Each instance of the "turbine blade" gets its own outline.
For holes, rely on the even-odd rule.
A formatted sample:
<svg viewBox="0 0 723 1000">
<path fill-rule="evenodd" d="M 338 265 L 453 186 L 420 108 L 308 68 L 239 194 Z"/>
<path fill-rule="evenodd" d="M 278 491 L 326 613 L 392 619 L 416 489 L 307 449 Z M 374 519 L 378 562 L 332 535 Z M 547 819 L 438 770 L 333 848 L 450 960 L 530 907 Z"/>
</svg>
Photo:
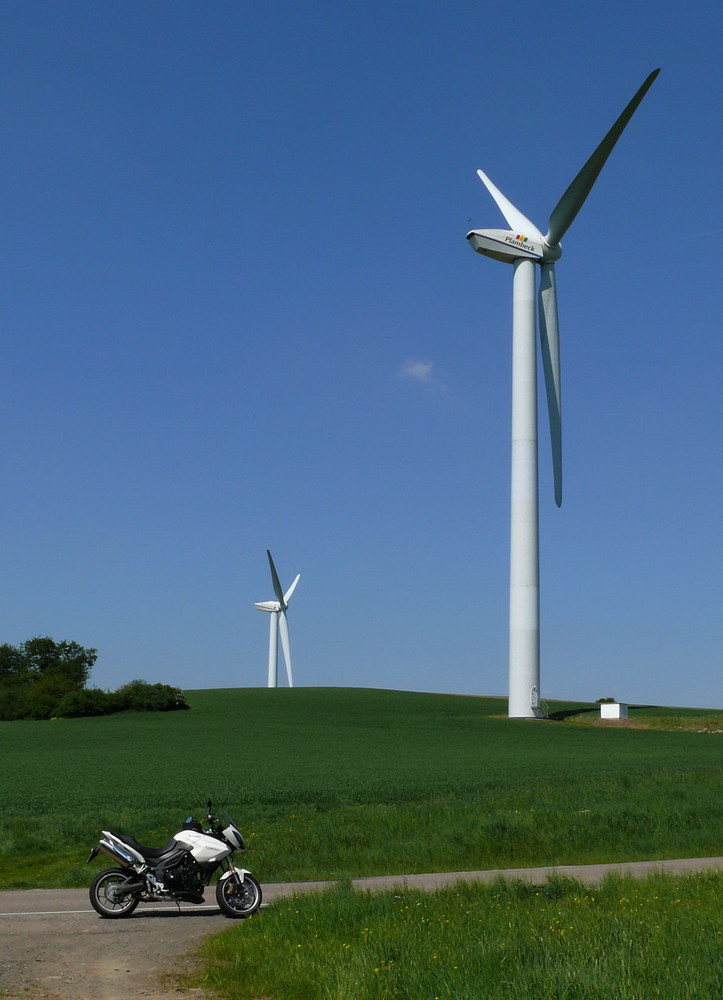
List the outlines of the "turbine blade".
<svg viewBox="0 0 723 1000">
<path fill-rule="evenodd" d="M 564 193 L 550 216 L 549 229 L 545 242 L 550 246 L 556 246 L 560 241 L 580 210 L 607 159 L 633 114 L 661 70 L 656 68 L 645 80 L 601 142 Z"/>
<path fill-rule="evenodd" d="M 267 549 L 267 554 L 270 567 L 273 587 L 276 597 L 283 609 L 284 605 L 284 597 L 283 592 L 270 550 Z"/>
<path fill-rule="evenodd" d="M 561 429 L 561 395 L 560 372 L 558 317 L 554 263 L 542 263 L 541 268 L 541 278 L 539 290 L 539 318 L 541 347 L 546 389 L 551 440 L 555 499 L 557 506 L 561 507 L 562 497 L 562 452 Z"/>
<path fill-rule="evenodd" d="M 289 687 L 293 687 L 291 660 L 288 627 L 287 617 L 282 610 L 279 614 L 279 630 L 281 642 L 286 668 L 288 683 Z"/>
<path fill-rule="evenodd" d="M 543 237 L 538 228 L 517 209 L 498 189 L 482 170 L 477 170 L 478 175 L 485 185 L 495 201 L 505 219 L 512 229 L 524 235 L 535 238 L 539 242 L 543 242 Z"/>
<path fill-rule="evenodd" d="M 294 591 L 298 583 L 300 578 L 300 574 L 298 574 L 287 591 L 284 596 L 284 602 L 287 606 Z"/>
</svg>

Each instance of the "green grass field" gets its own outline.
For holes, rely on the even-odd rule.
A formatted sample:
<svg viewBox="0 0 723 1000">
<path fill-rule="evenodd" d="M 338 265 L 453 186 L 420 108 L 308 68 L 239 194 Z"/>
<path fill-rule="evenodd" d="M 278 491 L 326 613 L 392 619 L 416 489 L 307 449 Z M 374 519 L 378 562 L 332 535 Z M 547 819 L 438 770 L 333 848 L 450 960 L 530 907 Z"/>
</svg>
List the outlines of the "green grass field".
<svg viewBox="0 0 723 1000">
<path fill-rule="evenodd" d="M 102 827 L 118 828 L 156 845 L 167 838 L 190 811 L 200 814 L 208 797 L 234 815 L 251 845 L 244 861 L 262 880 L 347 877 L 360 875 L 641 859 L 720 854 L 723 822 L 723 744 L 715 733 L 584 726 L 570 722 L 511 722 L 502 717 L 506 703 L 493 699 L 368 690 L 302 689 L 242 689 L 187 692 L 192 712 L 115 715 L 101 718 L 0 724 L 0 749 L 4 766 L 3 794 L 0 800 L 0 886 L 87 885 L 90 875 L 84 859 Z M 704 714 L 709 730 L 723 714 L 647 709 L 634 710 L 635 719 L 682 718 L 687 726 Z M 556 704 L 550 709 L 561 714 L 591 707 Z"/>
<path fill-rule="evenodd" d="M 530 1000 L 711 1000 L 720 996 L 723 985 L 723 918 L 720 905 L 723 873 L 690 877 L 652 876 L 640 881 L 612 878 L 594 889 L 568 879 L 554 879 L 538 887 L 518 882 L 477 885 L 468 884 L 428 893 L 406 890 L 364 894 L 342 887 L 323 895 L 292 898 L 206 942 L 202 951 L 206 971 L 185 982 L 210 989 L 229 1000 L 411 1000 Z"/>
</svg>

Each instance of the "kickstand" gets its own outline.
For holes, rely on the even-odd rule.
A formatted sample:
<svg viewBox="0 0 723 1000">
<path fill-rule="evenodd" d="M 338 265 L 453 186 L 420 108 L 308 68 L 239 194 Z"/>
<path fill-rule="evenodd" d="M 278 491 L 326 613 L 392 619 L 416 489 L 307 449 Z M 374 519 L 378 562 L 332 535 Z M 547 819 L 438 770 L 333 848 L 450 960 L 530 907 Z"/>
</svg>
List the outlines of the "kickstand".
<svg viewBox="0 0 723 1000">
<path fill-rule="evenodd" d="M 179 915 L 181 912 L 180 902 L 179 900 L 175 900 Z"/>
</svg>

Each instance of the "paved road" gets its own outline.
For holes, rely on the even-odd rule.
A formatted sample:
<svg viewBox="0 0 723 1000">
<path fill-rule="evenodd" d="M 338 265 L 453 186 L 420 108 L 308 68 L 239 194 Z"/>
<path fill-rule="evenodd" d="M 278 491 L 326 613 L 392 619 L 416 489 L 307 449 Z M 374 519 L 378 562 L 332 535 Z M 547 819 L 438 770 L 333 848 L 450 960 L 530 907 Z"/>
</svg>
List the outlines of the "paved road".
<svg viewBox="0 0 723 1000">
<path fill-rule="evenodd" d="M 178 971 L 204 938 L 231 925 L 211 901 L 205 906 L 181 907 L 140 906 L 132 917 L 122 921 L 101 920 L 89 905 L 86 889 L 0 892 L 0 995 L 11 1000 L 133 1000 L 142 996 L 149 1000 L 178 1000 L 180 995 L 162 973 Z M 491 881 L 499 876 L 522 879 L 539 885 L 552 873 L 569 876 L 588 884 L 598 884 L 610 871 L 639 878 L 653 871 L 678 872 L 723 868 L 723 857 L 604 865 L 571 866 L 363 878 L 352 882 L 358 889 L 370 891 L 404 885 L 416 888 L 431 889 L 461 881 Z M 297 893 L 321 891 L 334 883 L 329 882 L 271 883 L 262 886 L 266 903 Z M 202 1000 L 201 991 L 189 995 Z"/>
</svg>

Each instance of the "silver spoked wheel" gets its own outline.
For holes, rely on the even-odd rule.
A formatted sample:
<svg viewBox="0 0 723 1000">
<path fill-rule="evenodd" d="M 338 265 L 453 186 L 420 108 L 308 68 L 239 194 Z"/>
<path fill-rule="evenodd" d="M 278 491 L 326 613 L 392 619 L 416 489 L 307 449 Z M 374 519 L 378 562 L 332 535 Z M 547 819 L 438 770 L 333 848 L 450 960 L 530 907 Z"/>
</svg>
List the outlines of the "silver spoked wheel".
<svg viewBox="0 0 723 1000">
<path fill-rule="evenodd" d="M 134 877 L 133 873 L 119 869 L 111 869 L 103 871 L 97 875 L 90 887 L 89 894 L 91 904 L 101 917 L 108 918 L 122 918 L 130 915 L 138 905 L 139 899 L 136 894 L 123 891 L 125 885 Z"/>
<path fill-rule="evenodd" d="M 220 909 L 226 916 L 234 918 L 242 918 L 250 916 L 258 910 L 261 904 L 262 896 L 261 888 L 257 880 L 251 874 L 246 874 L 242 881 L 237 882 L 234 874 L 218 882 L 216 888 L 216 898 Z"/>
</svg>

